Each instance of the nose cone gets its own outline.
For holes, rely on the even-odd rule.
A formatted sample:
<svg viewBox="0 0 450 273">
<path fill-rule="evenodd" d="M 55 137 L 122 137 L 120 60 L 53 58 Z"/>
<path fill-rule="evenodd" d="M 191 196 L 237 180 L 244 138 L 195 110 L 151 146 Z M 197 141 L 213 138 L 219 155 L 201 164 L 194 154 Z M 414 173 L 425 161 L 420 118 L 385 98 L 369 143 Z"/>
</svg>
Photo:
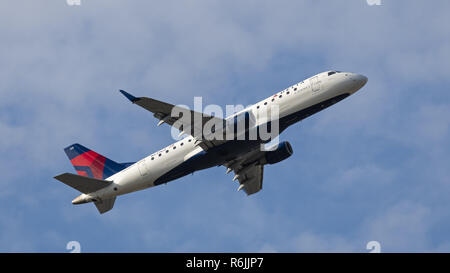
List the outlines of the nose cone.
<svg viewBox="0 0 450 273">
<path fill-rule="evenodd" d="M 352 85 L 353 85 L 354 92 L 358 91 L 360 89 L 367 83 L 368 79 L 366 76 L 359 74 L 353 74 L 351 78 L 353 83 Z"/>
<path fill-rule="evenodd" d="M 366 76 L 362 75 L 358 75 L 360 84 L 361 84 L 361 88 L 362 87 L 367 83 L 368 79 Z"/>
</svg>

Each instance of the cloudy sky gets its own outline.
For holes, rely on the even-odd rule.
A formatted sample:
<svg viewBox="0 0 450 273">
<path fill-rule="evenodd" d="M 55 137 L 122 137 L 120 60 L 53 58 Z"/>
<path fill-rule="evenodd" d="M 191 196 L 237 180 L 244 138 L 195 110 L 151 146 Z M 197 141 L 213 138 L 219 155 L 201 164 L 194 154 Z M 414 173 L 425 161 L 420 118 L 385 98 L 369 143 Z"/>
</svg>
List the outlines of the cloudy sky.
<svg viewBox="0 0 450 273">
<path fill-rule="evenodd" d="M 450 251 L 450 77 L 450 2 L 446 0 L 425 1 L 383 0 L 381 6 L 369 6 L 366 0 L 242 1 L 149 1 L 81 0 L 81 6 L 69 6 L 65 0 L 0 1 L 0 172 L 0 252 L 66 252 L 67 241 L 79 241 L 83 252 L 366 252 L 366 243 L 378 240 L 383 252 Z M 73 206 L 70 201 L 79 193 L 52 178 L 57 174 L 74 171 L 62 148 L 78 142 L 118 162 L 135 161 L 172 142 L 169 126 L 158 127 L 151 114 L 129 103 L 117 90 L 124 89 L 138 96 L 146 96 L 176 104 L 193 105 L 193 96 L 203 96 L 203 104 L 251 104 L 317 73 L 332 69 L 361 73 L 369 78 L 368 84 L 353 96 L 288 129 L 280 138 L 293 144 L 294 155 L 282 163 L 265 168 L 264 190 L 249 197 L 238 191 L 223 167 L 202 171 L 162 186 L 119 197 L 112 211 L 101 216 L 92 204 Z"/>
</svg>

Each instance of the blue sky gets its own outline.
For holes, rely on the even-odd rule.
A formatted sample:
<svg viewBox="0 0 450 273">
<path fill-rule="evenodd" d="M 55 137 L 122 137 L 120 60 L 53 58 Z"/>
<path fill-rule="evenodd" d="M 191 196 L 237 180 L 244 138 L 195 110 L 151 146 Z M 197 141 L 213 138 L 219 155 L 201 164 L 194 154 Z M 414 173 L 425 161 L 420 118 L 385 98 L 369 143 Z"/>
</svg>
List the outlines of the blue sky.
<svg viewBox="0 0 450 273">
<path fill-rule="evenodd" d="M 365 0 L 330 1 L 149 1 L 81 0 L 81 6 L 68 6 L 65 1 L 33 1 L 18 0 L 0 2 L 0 153 L 0 170 L 3 176 L 0 182 L 0 252 L 66 252 L 67 241 L 79 241 L 84 252 L 366 252 L 367 241 L 379 241 L 383 252 L 450 252 L 450 146 L 449 142 L 450 108 L 449 80 L 450 64 L 450 2 L 443 0 L 430 1 L 382 0 L 382 6 L 369 6 Z M 100 216 L 93 205 L 73 206 L 70 201 L 79 194 L 53 178 L 55 174 L 74 171 L 62 149 L 68 145 L 78 142 L 119 162 L 137 160 L 172 142 L 169 126 L 156 127 L 157 121 L 147 112 L 129 103 L 117 90 L 124 89 L 138 96 L 146 96 L 176 104 L 193 105 L 193 96 L 203 96 L 203 104 L 251 104 L 310 76 L 331 69 L 355 72 L 368 76 L 369 82 L 361 91 L 336 105 L 288 129 L 280 138 L 293 144 L 294 155 L 282 163 L 265 168 L 264 190 L 248 198 L 240 192 L 222 167 L 209 169 L 164 185 L 118 198 L 112 211 Z"/>
</svg>

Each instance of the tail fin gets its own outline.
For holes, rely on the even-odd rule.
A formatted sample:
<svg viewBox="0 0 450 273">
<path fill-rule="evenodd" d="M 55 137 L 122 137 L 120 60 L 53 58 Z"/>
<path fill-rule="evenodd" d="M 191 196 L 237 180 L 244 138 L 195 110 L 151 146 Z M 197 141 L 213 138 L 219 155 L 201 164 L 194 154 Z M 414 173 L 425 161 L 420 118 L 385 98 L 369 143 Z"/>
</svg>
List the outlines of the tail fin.
<svg viewBox="0 0 450 273">
<path fill-rule="evenodd" d="M 64 150 L 78 174 L 84 176 L 97 179 L 103 180 L 124 169 L 133 163 L 118 163 L 103 156 L 79 144 L 74 144 L 64 149 Z"/>
</svg>

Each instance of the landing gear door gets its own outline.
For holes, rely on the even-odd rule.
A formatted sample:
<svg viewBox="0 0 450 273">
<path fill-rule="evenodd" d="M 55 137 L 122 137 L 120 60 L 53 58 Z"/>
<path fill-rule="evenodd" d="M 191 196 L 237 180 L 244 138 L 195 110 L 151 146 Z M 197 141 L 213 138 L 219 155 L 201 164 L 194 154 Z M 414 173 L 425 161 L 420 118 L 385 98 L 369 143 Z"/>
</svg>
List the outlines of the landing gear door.
<svg viewBox="0 0 450 273">
<path fill-rule="evenodd" d="M 319 76 L 316 76 L 310 79 L 312 90 L 314 92 L 320 91 L 320 83 L 321 83 L 319 79 Z"/>
</svg>

